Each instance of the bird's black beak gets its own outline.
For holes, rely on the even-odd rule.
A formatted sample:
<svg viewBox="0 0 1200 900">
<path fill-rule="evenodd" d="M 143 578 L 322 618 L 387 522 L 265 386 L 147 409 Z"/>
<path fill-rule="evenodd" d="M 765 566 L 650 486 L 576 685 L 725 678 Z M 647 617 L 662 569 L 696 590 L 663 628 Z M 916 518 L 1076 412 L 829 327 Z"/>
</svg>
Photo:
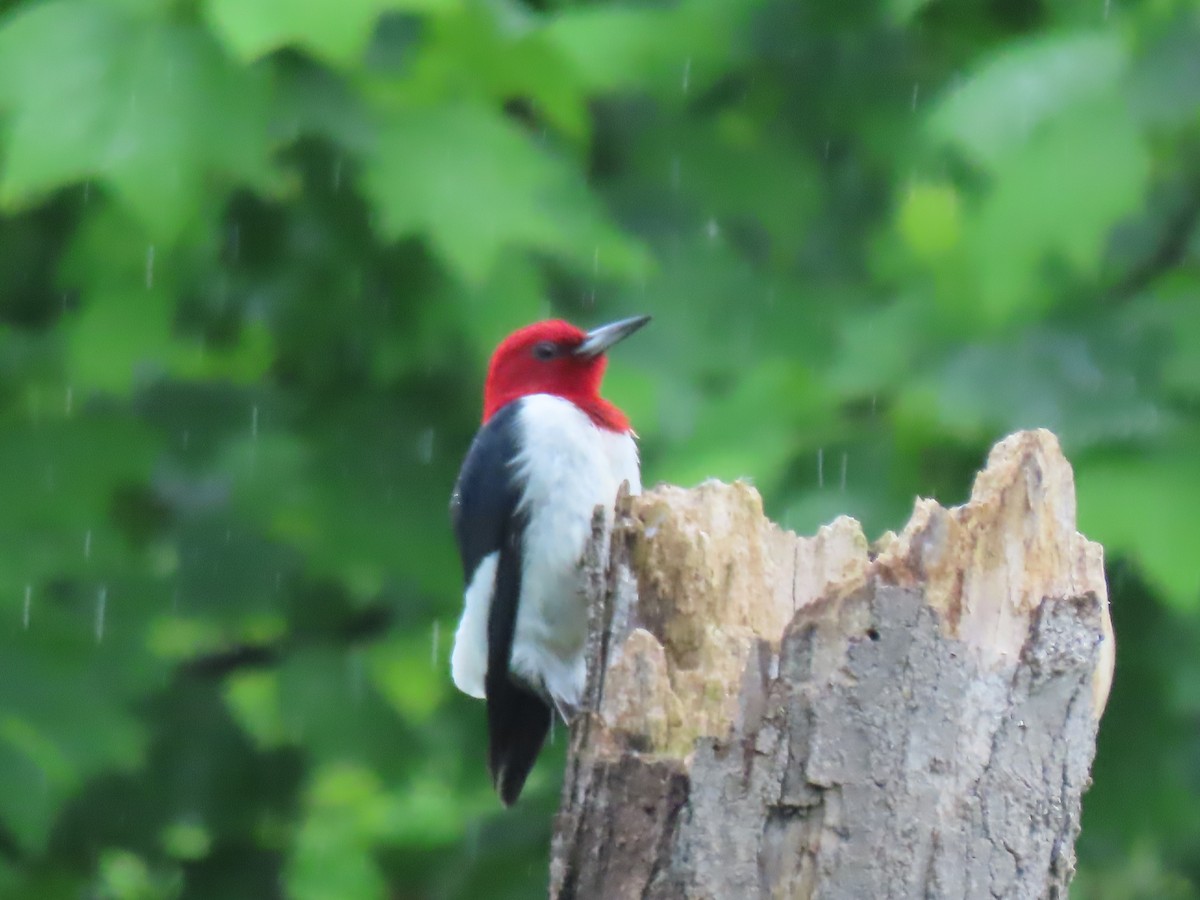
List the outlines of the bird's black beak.
<svg viewBox="0 0 1200 900">
<path fill-rule="evenodd" d="M 584 341 L 573 351 L 574 355 L 586 358 L 593 358 L 600 355 L 617 343 L 637 331 L 651 320 L 651 315 L 642 315 L 621 320 L 599 327 L 587 333 Z"/>
</svg>

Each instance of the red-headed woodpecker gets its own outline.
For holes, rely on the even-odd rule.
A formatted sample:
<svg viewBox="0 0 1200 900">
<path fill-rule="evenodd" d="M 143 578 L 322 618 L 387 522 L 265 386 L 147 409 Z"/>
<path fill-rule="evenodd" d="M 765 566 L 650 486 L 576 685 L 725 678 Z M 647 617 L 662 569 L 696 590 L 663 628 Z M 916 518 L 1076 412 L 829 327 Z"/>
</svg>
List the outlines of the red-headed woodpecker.
<svg viewBox="0 0 1200 900">
<path fill-rule="evenodd" d="M 564 321 L 541 321 L 509 334 L 492 355 L 485 387 L 483 421 L 463 464 L 451 500 L 451 518 L 464 569 L 465 603 L 451 658 L 452 677 L 459 690 L 487 701 L 490 775 L 504 805 L 511 805 L 519 795 L 550 727 L 553 704 L 565 719 L 580 705 L 586 678 L 584 651 L 587 619 L 579 568 L 596 506 L 612 508 L 623 481 L 634 494 L 641 488 L 637 450 L 627 416 L 598 394 L 609 348 L 650 321 L 641 315 L 585 332 Z"/>
</svg>

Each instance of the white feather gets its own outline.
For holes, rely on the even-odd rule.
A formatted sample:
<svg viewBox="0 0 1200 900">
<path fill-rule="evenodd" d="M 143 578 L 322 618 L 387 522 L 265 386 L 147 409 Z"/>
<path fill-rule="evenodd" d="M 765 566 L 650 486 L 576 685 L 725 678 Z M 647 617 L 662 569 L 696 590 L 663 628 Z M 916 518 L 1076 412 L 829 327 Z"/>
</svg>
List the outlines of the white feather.
<svg viewBox="0 0 1200 900">
<path fill-rule="evenodd" d="M 611 512 L 621 483 L 628 480 L 631 492 L 638 493 L 641 487 L 636 445 L 631 435 L 600 428 L 572 402 L 552 395 L 534 395 L 524 399 L 519 414 L 523 452 L 517 461 L 517 472 L 525 487 L 521 503 L 529 518 L 523 548 L 522 586 L 510 665 L 513 671 L 534 684 L 540 684 L 559 705 L 578 706 L 587 679 L 583 653 L 588 619 L 579 566 L 590 533 L 593 510 L 603 504 Z"/>
<path fill-rule="evenodd" d="M 463 615 L 457 628 L 451 659 L 452 678 L 458 689 L 475 698 L 484 699 L 485 695 L 484 685 L 487 666 L 487 625 L 499 553 L 493 551 L 481 561 L 465 591 Z"/>
</svg>

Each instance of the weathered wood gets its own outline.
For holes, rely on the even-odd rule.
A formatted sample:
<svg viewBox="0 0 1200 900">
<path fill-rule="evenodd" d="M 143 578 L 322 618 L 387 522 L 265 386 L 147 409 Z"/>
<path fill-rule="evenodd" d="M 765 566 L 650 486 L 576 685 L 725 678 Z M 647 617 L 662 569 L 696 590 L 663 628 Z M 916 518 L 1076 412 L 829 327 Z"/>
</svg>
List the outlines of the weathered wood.
<svg viewBox="0 0 1200 900">
<path fill-rule="evenodd" d="M 551 898 L 579 900 L 634 898 L 987 898 L 1064 897 L 1073 871 L 1080 807 L 1115 658 L 1100 548 L 1076 533 L 1073 475 L 1052 434 L 1040 431 L 1016 434 L 995 447 L 967 505 L 948 510 L 921 499 L 907 528 L 869 548 L 857 522 L 842 517 L 809 539 L 783 531 L 764 519 L 758 494 L 746 484 L 707 483 L 691 491 L 666 486 L 620 502 L 610 542 L 599 521 L 588 561 L 592 616 L 586 712 L 575 723 L 552 856 Z"/>
</svg>

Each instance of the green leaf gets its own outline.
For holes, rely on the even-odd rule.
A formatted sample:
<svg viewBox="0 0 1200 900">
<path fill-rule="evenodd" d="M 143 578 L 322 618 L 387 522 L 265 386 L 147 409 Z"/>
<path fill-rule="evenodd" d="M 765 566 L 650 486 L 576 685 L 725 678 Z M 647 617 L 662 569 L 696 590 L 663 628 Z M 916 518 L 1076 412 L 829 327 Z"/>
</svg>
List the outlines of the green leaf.
<svg viewBox="0 0 1200 900">
<path fill-rule="evenodd" d="M 1200 503 L 1200 446 L 1193 444 L 1189 448 L 1079 463 L 1076 474 L 1080 531 L 1103 545 L 1109 558 L 1127 554 L 1141 566 L 1149 582 L 1175 607 L 1193 612 L 1200 607 L 1200 567 L 1195 566 L 1194 549 L 1200 545 L 1200 519 L 1194 514 Z"/>
<path fill-rule="evenodd" d="M 1172 345 L 1164 361 L 1164 379 L 1168 386 L 1196 397 L 1200 396 L 1200 353 L 1196 352 L 1200 345 L 1200 285 L 1189 284 L 1186 294 L 1163 304 L 1161 308 L 1169 323 Z"/>
<path fill-rule="evenodd" d="M 900 207 L 897 222 L 897 227 L 903 239 L 917 257 L 928 260 L 936 260 L 950 252 L 960 241 L 962 229 L 959 194 L 952 184 L 942 184 L 919 183 L 910 186 Z"/>
<path fill-rule="evenodd" d="M 527 248 L 564 256 L 580 264 L 593 264 L 604 273 L 631 274 L 643 269 L 646 261 L 640 249 L 614 229 L 580 181 L 563 162 L 536 148 L 529 139 L 501 116 L 475 105 L 445 105 L 411 111 L 390 123 L 372 152 L 364 177 L 365 186 L 380 212 L 382 231 L 393 238 L 425 233 L 438 253 L 467 281 L 482 282 L 505 250 Z"/>
<path fill-rule="evenodd" d="M 308 815 L 298 836 L 296 850 L 287 874 L 288 894 L 300 900 L 342 897 L 369 898 L 386 896 L 384 880 L 371 856 L 372 845 L 388 815 L 390 801 L 376 775 L 367 769 L 349 764 L 332 764 L 320 768 L 309 791 Z"/>
<path fill-rule="evenodd" d="M 700 409 L 694 431 L 686 437 L 688 453 L 675 455 L 661 474 L 671 481 L 690 487 L 708 478 L 719 478 L 728 481 L 752 477 L 766 495 L 772 492 L 795 455 L 799 443 L 800 421 L 812 422 L 824 410 L 825 400 L 818 391 L 807 368 L 797 363 L 775 359 L 749 370 L 724 396 L 710 398 Z"/>
<path fill-rule="evenodd" d="M 103 900 L 172 900 L 179 896 L 182 883 L 182 875 L 177 871 L 153 872 L 141 857 L 123 850 L 107 850 L 100 857 L 100 888 L 97 896 Z"/>
<path fill-rule="evenodd" d="M 80 180 L 96 178 L 108 185 L 150 233 L 165 241 L 173 240 L 198 214 L 210 194 L 209 178 L 265 185 L 269 178 L 262 84 L 256 74 L 230 66 L 208 35 L 197 28 L 126 16 L 119 11 L 87 0 L 55 0 L 20 11 L 0 28 L 0 107 L 8 110 L 7 147 L 0 183 L 0 202 L 10 208 L 28 205 L 49 191 Z M 45 59 L 59 60 L 59 65 L 45 66 Z"/>
<path fill-rule="evenodd" d="M 204 11 L 213 28 L 236 55 L 248 61 L 290 44 L 306 49 L 316 56 L 336 65 L 348 65 L 360 60 L 381 13 L 392 10 L 414 13 L 438 12 L 456 8 L 460 0 L 205 0 Z"/>
<path fill-rule="evenodd" d="M 66 418 L 29 424 L 8 420 L 0 430 L 0 521 L 0 541 L 9 551 L 0 558 L 0 603 L 18 604 L 26 585 L 38 586 L 43 580 L 95 574 L 97 567 L 108 568 L 128 563 L 125 539 L 107 526 L 114 492 L 118 487 L 146 482 L 159 447 L 149 430 L 127 419 L 70 413 L 61 408 L 57 412 Z"/>
<path fill-rule="evenodd" d="M 1021 43 L 1007 43 L 960 87 L 939 102 L 929 121 L 935 136 L 955 144 L 977 163 L 994 166 L 1025 143 L 1041 125 L 1075 105 L 1107 93 L 1124 71 L 1128 60 L 1124 41 L 1117 31 L 1110 31 L 1038 36 Z"/>
<path fill-rule="evenodd" d="M 411 64 L 405 68 L 406 95 L 418 101 L 435 103 L 450 98 L 486 103 L 503 103 L 514 97 L 525 98 L 537 115 L 571 139 L 584 145 L 590 135 L 590 115 L 582 83 L 566 55 L 550 40 L 544 29 L 531 28 L 511 7 L 473 3 L 454 14 L 439 16 L 428 24 L 428 34 Z"/>
<path fill-rule="evenodd" d="M 376 644 L 368 653 L 368 665 L 372 680 L 380 694 L 397 712 L 413 721 L 427 721 L 446 695 L 449 684 L 446 673 L 444 649 L 434 642 L 437 635 L 416 634 Z"/>
<path fill-rule="evenodd" d="M 972 344 L 953 351 L 945 362 L 904 388 L 901 400 L 907 408 L 922 407 L 922 415 L 935 415 L 941 434 L 965 440 L 986 441 L 1019 429 L 1045 427 L 1055 431 L 1072 450 L 1095 447 L 1113 441 L 1162 437 L 1175 420 L 1150 393 L 1138 365 L 1147 347 L 1119 333 L 1073 334 L 1035 328 L 1012 340 Z"/>
<path fill-rule="evenodd" d="M 1142 203 L 1149 181 L 1151 160 L 1145 141 L 1122 102 L 1106 102 L 1080 107 L 1050 122 L 1021 147 L 1010 152 L 996 168 L 994 184 L 968 225 L 968 252 L 974 267 L 981 319 L 994 325 L 1025 316 L 1054 302 L 1041 270 L 1048 261 L 1065 262 L 1084 278 L 1096 272 L 1107 237 L 1118 222 Z"/>
<path fill-rule="evenodd" d="M 584 82 L 595 90 L 611 91 L 623 88 L 648 87 L 682 97 L 695 88 L 701 88 L 742 49 L 739 38 L 744 23 L 758 4 L 711 0 L 685 0 L 669 9 L 650 6 L 594 5 L 574 6 L 557 15 L 545 31 L 551 40 L 573 63 Z"/>
<path fill-rule="evenodd" d="M 841 396 L 857 397 L 893 390 L 916 366 L 934 335 L 936 311 L 922 296 L 902 298 L 882 306 L 844 314 L 840 319 L 839 352 L 826 373 L 830 383 Z"/>
</svg>

